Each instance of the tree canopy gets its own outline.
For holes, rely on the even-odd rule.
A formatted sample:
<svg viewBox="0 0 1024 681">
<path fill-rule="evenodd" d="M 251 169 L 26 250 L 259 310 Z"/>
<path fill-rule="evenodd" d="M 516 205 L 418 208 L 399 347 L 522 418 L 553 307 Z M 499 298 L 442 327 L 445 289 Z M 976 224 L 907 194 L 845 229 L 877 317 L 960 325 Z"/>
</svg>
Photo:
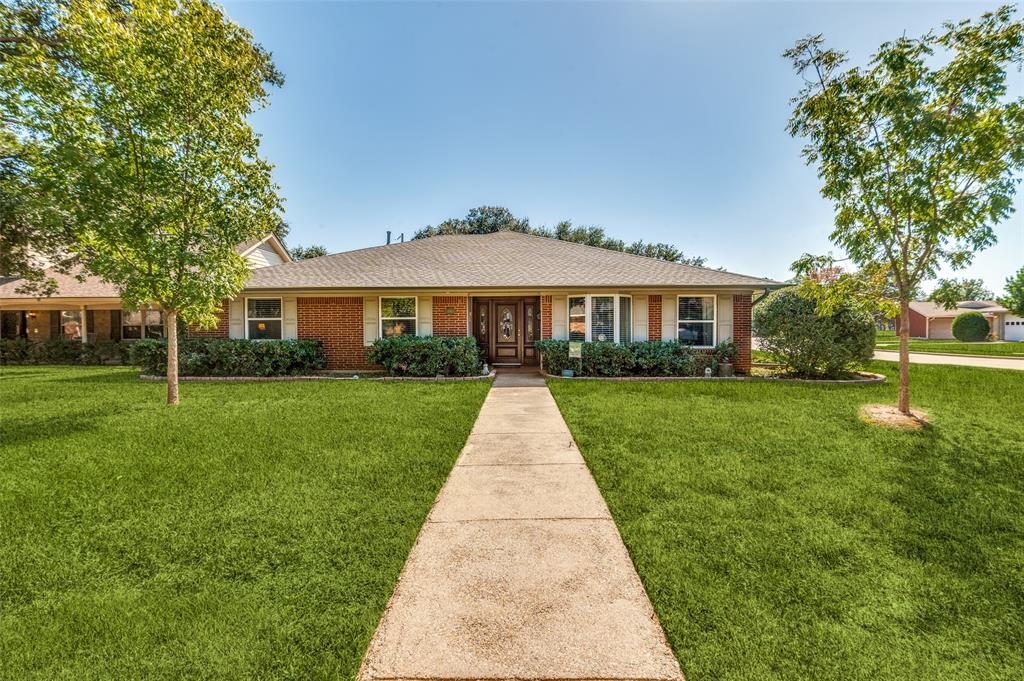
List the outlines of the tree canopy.
<svg viewBox="0 0 1024 681">
<path fill-rule="evenodd" d="M 328 250 L 323 245 L 313 245 L 305 246 L 299 245 L 288 247 L 289 253 L 294 260 L 300 260 L 324 256 L 328 255 Z"/>
<path fill-rule="evenodd" d="M 130 4 L 107 0 L 25 1 L 3 9 L 0 105 L 8 134 L 20 147 L 22 161 L 16 168 L 19 193 L 31 211 L 43 200 L 64 230 L 62 246 L 89 271 L 116 285 L 127 308 L 157 305 L 165 312 L 169 346 L 168 401 L 177 402 L 176 320 L 202 325 L 213 324 L 222 298 L 232 297 L 243 287 L 249 268 L 235 246 L 279 229 L 280 203 L 269 164 L 259 156 L 259 140 L 248 122 L 250 114 L 267 103 L 268 87 L 283 83 L 267 52 L 208 0 L 136 0 Z"/>
<path fill-rule="evenodd" d="M 971 279 L 967 278 L 961 279 L 952 278 L 948 279 L 939 279 L 936 284 L 928 299 L 933 302 L 941 304 L 948 310 L 955 309 L 959 302 L 966 301 L 990 300 L 994 298 L 994 293 L 986 288 L 982 279 Z"/>
<path fill-rule="evenodd" d="M 698 256 L 689 256 L 673 245 L 665 243 L 646 243 L 640 239 L 628 244 L 624 241 L 607 236 L 604 229 L 598 226 L 575 226 L 568 220 L 559 222 L 553 227 L 533 227 L 527 218 L 518 218 L 506 208 L 494 206 L 482 206 L 470 210 L 465 217 L 448 219 L 435 226 L 428 225 L 414 233 L 413 240 L 447 234 L 485 234 L 503 231 L 510 231 L 536 235 L 618 251 L 696 266 L 705 266 L 706 258 Z"/>
<path fill-rule="evenodd" d="M 1016 315 L 1020 316 L 1024 316 L 1024 267 L 1021 267 L 1014 275 L 1006 279 L 1005 295 L 999 298 L 999 303 Z"/>
<path fill-rule="evenodd" d="M 848 67 L 846 53 L 826 47 L 822 35 L 808 36 L 783 54 L 806 82 L 794 100 L 788 132 L 806 140 L 802 156 L 817 168 L 824 196 L 835 204 L 835 223 L 830 237 L 858 267 L 883 267 L 894 281 L 901 309 L 900 410 L 909 415 L 909 298 L 916 287 L 946 264 L 957 270 L 971 263 L 974 253 L 995 243 L 994 226 L 1011 215 L 1018 171 L 1024 168 L 1024 98 L 1007 98 L 1007 68 L 1021 66 L 1024 26 L 1009 5 L 976 19 L 944 24 L 943 28 L 918 37 L 902 36 L 881 46 L 864 67 Z"/>
</svg>

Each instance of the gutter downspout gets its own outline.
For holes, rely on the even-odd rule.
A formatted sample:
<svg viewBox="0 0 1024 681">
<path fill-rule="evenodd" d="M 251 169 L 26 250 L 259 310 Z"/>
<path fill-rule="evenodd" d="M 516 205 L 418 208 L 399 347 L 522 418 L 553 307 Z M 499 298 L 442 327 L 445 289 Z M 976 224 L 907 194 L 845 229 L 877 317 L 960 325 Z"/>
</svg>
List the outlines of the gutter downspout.
<svg viewBox="0 0 1024 681">
<path fill-rule="evenodd" d="M 770 294 L 771 292 L 792 286 L 794 284 L 779 284 L 766 286 L 759 296 L 752 299 L 751 308 L 755 306 Z"/>
</svg>

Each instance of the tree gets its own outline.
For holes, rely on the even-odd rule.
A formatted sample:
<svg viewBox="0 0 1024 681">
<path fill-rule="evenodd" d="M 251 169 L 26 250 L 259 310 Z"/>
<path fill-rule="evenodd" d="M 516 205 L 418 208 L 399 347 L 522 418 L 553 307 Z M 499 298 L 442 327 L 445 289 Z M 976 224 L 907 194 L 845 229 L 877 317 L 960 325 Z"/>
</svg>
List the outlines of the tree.
<svg viewBox="0 0 1024 681">
<path fill-rule="evenodd" d="M 177 322 L 212 326 L 221 301 L 240 292 L 250 271 L 236 244 L 263 236 L 280 224 L 280 201 L 271 178 L 271 166 L 258 156 L 258 139 L 247 121 L 252 112 L 267 102 L 267 87 L 283 83 L 268 54 L 250 36 L 207 0 L 134 0 L 131 4 L 104 0 L 21 2 L 22 15 L 5 13 L 0 40 L 6 47 L 0 78 L 9 89 L 2 96 L 4 118 L 13 121 L 18 138 L 32 145 L 33 163 L 24 176 L 33 188 L 66 213 L 72 233 L 66 247 L 88 271 L 116 285 L 127 308 L 157 306 L 164 312 L 168 346 L 167 403 L 178 403 Z"/>
<path fill-rule="evenodd" d="M 945 263 L 957 270 L 971 263 L 974 253 L 995 243 L 994 226 L 1012 213 L 1017 171 L 1024 167 L 1024 98 L 1007 99 L 1006 68 L 1021 64 L 1024 24 L 1014 19 L 1014 8 L 1006 6 L 972 21 L 945 24 L 943 29 L 917 38 L 903 37 L 881 45 L 866 67 L 846 68 L 846 54 L 825 47 L 821 35 L 806 37 L 784 53 L 798 74 L 809 77 L 796 98 L 787 131 L 808 141 L 802 152 L 808 164 L 817 164 L 823 195 L 834 203 L 836 216 L 831 238 L 860 267 L 883 267 L 895 282 L 900 310 L 899 410 L 910 414 L 909 371 L 909 304 L 913 290 Z"/>
<path fill-rule="evenodd" d="M 287 249 L 293 260 L 302 260 L 311 258 L 320 257 L 328 255 L 326 247 L 319 245 L 314 245 L 306 246 L 296 245 Z"/>
<path fill-rule="evenodd" d="M 929 296 L 929 300 L 943 305 L 946 310 L 956 309 L 958 302 L 969 301 L 990 300 L 995 296 L 992 292 L 985 288 L 983 279 L 952 279 L 938 279 L 935 287 Z"/>
<path fill-rule="evenodd" d="M 436 226 L 427 226 L 414 233 L 413 240 L 447 234 L 485 234 L 503 231 L 510 231 L 541 236 L 664 260 L 702 267 L 707 262 L 704 257 L 688 256 L 671 244 L 636 241 L 628 245 L 624 241 L 608 237 L 601 226 L 574 226 L 569 220 L 561 221 L 552 228 L 544 226 L 532 228 L 528 218 L 517 218 L 505 207 L 482 206 L 470 210 L 465 218 L 454 218 L 446 220 Z"/>
<path fill-rule="evenodd" d="M 1020 316 L 1024 316 L 1024 267 L 1021 267 L 1014 275 L 1006 279 L 1006 295 L 999 298 L 999 303 L 1016 315 Z"/>
</svg>

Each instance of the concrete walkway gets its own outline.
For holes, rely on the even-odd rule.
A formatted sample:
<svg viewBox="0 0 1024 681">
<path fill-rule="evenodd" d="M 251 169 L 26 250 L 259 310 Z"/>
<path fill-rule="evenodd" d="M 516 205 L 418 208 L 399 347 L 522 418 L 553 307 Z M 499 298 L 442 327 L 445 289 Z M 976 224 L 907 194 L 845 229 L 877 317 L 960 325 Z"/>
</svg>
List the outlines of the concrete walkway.
<svg viewBox="0 0 1024 681">
<path fill-rule="evenodd" d="M 365 680 L 530 679 L 681 680 L 681 672 L 606 506 L 549 391 L 540 376 L 499 375 L 484 403 L 467 443 L 423 527 L 367 653 L 358 678 Z"/>
<path fill-rule="evenodd" d="M 955 365 L 1005 369 L 1024 370 L 1024 359 L 965 355 L 940 354 L 936 353 L 920 353 L 910 352 L 909 357 L 911 363 Z M 899 362 L 899 352 L 875 351 L 874 359 Z"/>
</svg>

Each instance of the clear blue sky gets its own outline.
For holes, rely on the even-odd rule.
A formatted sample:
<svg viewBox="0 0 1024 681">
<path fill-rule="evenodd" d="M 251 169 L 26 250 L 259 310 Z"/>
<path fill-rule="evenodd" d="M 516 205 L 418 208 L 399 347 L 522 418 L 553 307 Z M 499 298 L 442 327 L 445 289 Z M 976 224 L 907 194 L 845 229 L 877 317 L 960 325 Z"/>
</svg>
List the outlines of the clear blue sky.
<svg viewBox="0 0 1024 681">
<path fill-rule="evenodd" d="M 975 16 L 997 4 L 896 3 L 627 3 L 373 3 L 227 2 L 226 11 L 271 51 L 287 82 L 254 121 L 285 198 L 292 243 L 321 243 L 332 252 L 380 244 L 387 229 L 407 233 L 484 204 L 505 206 L 539 226 L 570 218 L 575 224 L 599 224 L 616 238 L 671 242 L 732 271 L 785 279 L 789 264 L 803 252 L 827 252 L 832 210 L 819 196 L 817 175 L 799 157 L 800 142 L 785 134 L 790 99 L 801 83 L 779 54 L 806 33 L 824 33 L 831 44 L 863 61 L 878 44 L 905 32 L 918 35 L 948 19 Z M 1005 278 L 1024 263 L 1024 199 L 1017 197 L 1018 214 L 998 228 L 999 245 L 979 255 L 973 267 L 956 275 L 981 277 L 999 293 Z M 1024 94 L 1024 75 L 1012 72 L 1012 91 Z"/>
</svg>

